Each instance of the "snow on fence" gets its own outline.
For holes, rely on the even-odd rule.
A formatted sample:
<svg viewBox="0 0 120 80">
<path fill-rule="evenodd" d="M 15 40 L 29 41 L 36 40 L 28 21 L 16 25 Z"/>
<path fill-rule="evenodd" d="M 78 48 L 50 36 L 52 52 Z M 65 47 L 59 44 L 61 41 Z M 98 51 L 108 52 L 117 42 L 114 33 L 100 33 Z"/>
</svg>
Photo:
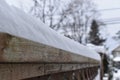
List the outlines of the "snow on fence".
<svg viewBox="0 0 120 80">
<path fill-rule="evenodd" d="M 46 25 L 39 20 L 25 13 L 20 10 L 19 10 L 16 8 L 8 5 L 5 1 L 6 0 L 0 0 L 0 32 L 7 33 L 11 35 L 23 38 L 30 40 L 47 45 L 57 48 L 67 51 L 84 56 L 98 60 L 100 60 L 100 58 L 98 54 L 93 50 L 91 50 L 84 46 L 78 43 L 63 36 L 51 29 Z"/>
</svg>

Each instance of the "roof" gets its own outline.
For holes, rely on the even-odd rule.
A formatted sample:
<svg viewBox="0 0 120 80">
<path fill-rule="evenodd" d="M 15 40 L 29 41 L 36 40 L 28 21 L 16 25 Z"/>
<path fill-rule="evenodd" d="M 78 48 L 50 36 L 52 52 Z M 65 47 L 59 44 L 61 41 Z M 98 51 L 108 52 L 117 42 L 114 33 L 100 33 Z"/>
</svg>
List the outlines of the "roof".
<svg viewBox="0 0 120 80">
<path fill-rule="evenodd" d="M 23 38 L 30 40 L 47 45 L 64 50 L 69 51 L 73 53 L 77 54 L 91 58 L 98 60 L 100 60 L 100 56 L 93 50 L 89 49 L 86 47 L 72 40 L 61 35 L 55 31 L 53 30 L 45 24 L 43 23 L 39 20 L 35 18 L 30 15 L 29 15 L 14 7 L 8 5 L 5 1 L 6 0 L 0 0 L 0 32 L 11 34 L 11 35 Z"/>
<path fill-rule="evenodd" d="M 119 45 L 120 47 L 120 42 L 119 41 L 115 41 L 111 36 L 110 38 L 108 38 L 106 42 L 107 46 L 106 47 L 108 48 L 108 52 L 106 53 L 111 54 L 113 50 L 117 48 Z"/>
<path fill-rule="evenodd" d="M 110 51 L 112 52 L 113 51 L 119 47 L 120 45 L 118 42 L 117 44 L 115 44 L 112 46 L 111 47 Z"/>
<path fill-rule="evenodd" d="M 116 48 L 112 51 L 120 51 L 120 45 L 116 46 Z"/>
</svg>

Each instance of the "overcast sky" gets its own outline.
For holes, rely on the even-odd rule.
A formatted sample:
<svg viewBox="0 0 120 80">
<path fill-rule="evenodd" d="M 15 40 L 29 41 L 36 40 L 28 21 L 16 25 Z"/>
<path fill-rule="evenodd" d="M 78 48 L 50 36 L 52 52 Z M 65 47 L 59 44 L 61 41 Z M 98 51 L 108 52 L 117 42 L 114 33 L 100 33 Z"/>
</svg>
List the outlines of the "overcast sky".
<svg viewBox="0 0 120 80">
<path fill-rule="evenodd" d="M 98 12 L 102 13 L 101 14 L 100 18 L 101 16 L 101 19 L 106 20 L 113 21 L 115 19 L 116 21 L 116 19 L 120 22 L 120 13 L 120 9 L 116 9 L 119 8 L 120 8 L 120 0 L 94 0 L 97 6 L 98 6 L 98 10 L 102 10 Z M 119 24 L 110 24 L 104 27 L 107 27 L 107 31 L 105 31 L 109 33 L 109 34 L 108 38 L 106 42 L 107 47 L 109 47 L 109 51 L 110 51 L 115 48 L 116 48 L 116 47 L 118 44 L 118 42 L 111 38 L 111 37 L 115 35 L 115 33 L 119 31 L 120 29 L 120 24 L 119 22 Z M 105 9 L 107 10 L 104 10 Z"/>
<path fill-rule="evenodd" d="M 30 7 L 30 5 L 34 4 L 33 3 L 32 0 L 5 0 L 11 5 L 13 5 L 19 8 L 25 9 L 23 10 L 25 11 L 29 11 Z"/>
<path fill-rule="evenodd" d="M 113 9 L 114 8 L 120 8 L 120 0 L 94 0 L 97 6 L 98 6 L 98 10 L 107 9 L 112 9 L 114 10 L 106 10 L 100 11 L 102 14 L 102 18 L 106 19 L 107 17 L 108 19 L 111 18 L 120 17 L 119 12 L 120 14 L 120 9 Z"/>
<path fill-rule="evenodd" d="M 120 9 L 116 9 L 116 8 L 120 8 L 120 0 L 94 0 L 95 4 L 96 3 L 98 11 L 100 12 L 101 16 L 98 17 L 102 20 L 110 20 L 111 22 L 111 19 L 116 19 L 120 22 L 120 13 Z M 108 34 L 110 35 L 107 35 L 108 39 L 107 38 L 106 45 L 110 48 L 108 49 L 113 49 L 111 47 L 115 46 L 117 42 L 118 45 L 117 40 L 116 42 L 113 38 L 112 40 L 112 36 L 114 36 L 116 32 L 118 32 L 120 29 L 120 24 L 119 22 L 119 24 L 110 24 L 103 27 L 106 27 L 106 29 L 102 31 Z M 23 7 L 25 8 L 21 8 L 25 10 L 23 11 L 28 11 L 29 9 L 29 5 L 33 5 L 32 4 L 31 0 L 6 0 L 8 3 L 13 5 L 19 8 Z M 103 10 L 105 9 L 107 9 L 109 10 Z M 112 9 L 113 10 L 110 10 L 108 9 Z"/>
<path fill-rule="evenodd" d="M 115 18 L 116 19 L 117 17 L 120 22 L 120 9 L 113 9 L 115 8 L 120 8 L 120 0 L 94 0 L 97 6 L 98 11 L 101 13 L 100 19 L 101 18 L 103 20 L 109 20 L 112 21 L 110 20 Z M 16 6 L 20 8 L 22 7 L 26 7 L 22 9 L 26 10 L 24 11 L 29 10 L 29 5 L 33 5 L 32 4 L 31 0 L 7 0 L 7 2 Z M 108 33 L 110 33 L 111 36 L 115 34 L 119 29 L 120 31 L 120 23 L 118 24 L 110 24 L 105 27 L 110 27 L 107 29 Z M 113 10 L 103 10 L 105 9 L 111 9 Z"/>
<path fill-rule="evenodd" d="M 101 19 L 106 20 L 112 21 L 113 23 L 114 18 L 116 21 L 116 19 L 120 22 L 120 13 L 120 9 L 116 9 L 116 8 L 120 8 L 120 0 L 94 0 L 96 4 L 98 7 L 98 9 L 101 14 L 100 18 L 101 16 Z M 109 26 L 108 31 L 112 37 L 118 30 L 120 30 L 120 23 L 119 22 L 119 24 L 111 24 L 107 25 L 108 28 Z M 106 9 L 108 10 L 103 10 Z"/>
</svg>

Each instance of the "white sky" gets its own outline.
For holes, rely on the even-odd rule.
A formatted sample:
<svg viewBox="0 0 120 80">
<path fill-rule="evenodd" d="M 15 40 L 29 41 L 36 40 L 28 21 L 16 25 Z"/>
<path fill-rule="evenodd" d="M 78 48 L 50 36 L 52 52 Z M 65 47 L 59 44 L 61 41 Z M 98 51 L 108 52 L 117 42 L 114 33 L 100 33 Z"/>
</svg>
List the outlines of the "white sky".
<svg viewBox="0 0 120 80">
<path fill-rule="evenodd" d="M 96 5 L 97 3 L 98 9 L 98 10 L 105 9 L 118 8 L 120 8 L 120 0 L 95 0 Z M 118 10 L 112 10 L 100 11 L 102 14 L 102 18 L 106 19 L 106 18 L 110 19 L 108 18 L 120 17 L 119 12 L 120 14 L 120 9 Z"/>
<path fill-rule="evenodd" d="M 113 18 L 118 18 L 118 19 L 120 23 L 120 10 L 120 9 L 114 10 L 106 10 L 102 11 L 100 10 L 107 9 L 120 8 L 120 0 L 94 0 L 95 4 L 96 3 L 98 11 L 101 13 L 100 19 L 105 20 L 109 20 Z M 32 1 L 30 0 L 6 0 L 9 4 L 13 5 L 19 8 L 24 7 L 26 7 L 21 9 L 24 9 L 24 11 L 28 11 L 29 9 L 29 5 L 32 5 Z M 112 24 L 105 26 L 106 27 L 107 27 L 106 31 L 103 32 L 108 32 L 106 33 L 110 35 L 108 37 L 110 38 L 115 35 L 116 32 L 120 30 L 120 24 Z M 111 43 L 112 42 L 113 42 L 112 38 L 111 40 L 109 40 L 107 44 Z"/>
<path fill-rule="evenodd" d="M 104 20 L 108 20 L 114 18 L 120 18 L 120 9 L 114 10 L 108 10 L 100 11 L 104 9 L 105 9 L 120 8 L 120 0 L 94 0 L 98 8 L 98 9 L 101 14 L 100 18 Z M 28 11 L 29 9 L 29 5 L 32 5 L 32 0 L 13 0 L 15 1 L 11 0 L 6 0 L 7 2 L 16 6 L 20 8 L 22 7 L 26 7 L 22 9 L 24 9 L 24 11 Z M 106 26 L 109 27 L 108 30 L 108 32 L 111 34 L 109 35 L 114 35 L 119 29 L 120 31 L 120 24 L 113 24 L 115 25 L 111 24 Z"/>
<path fill-rule="evenodd" d="M 120 10 L 120 9 L 113 9 L 114 8 L 120 8 L 120 0 L 94 0 L 97 6 L 98 6 L 98 10 L 100 11 L 101 15 L 101 19 L 104 20 L 109 20 L 112 21 L 110 20 L 114 18 L 118 18 L 118 19 L 120 23 Z M 106 26 L 109 27 L 108 30 L 108 31 L 112 37 L 119 29 L 120 31 L 120 24 L 110 24 Z M 99 10 L 103 10 L 104 9 L 112 9 L 114 10 L 107 10 L 101 11 Z"/>
<path fill-rule="evenodd" d="M 34 5 L 33 4 L 32 0 L 5 0 L 11 5 L 13 5 L 19 8 L 21 8 L 25 11 L 29 11 L 30 7 L 30 5 Z"/>
<path fill-rule="evenodd" d="M 120 9 L 114 10 L 106 10 L 102 11 L 100 10 L 107 9 L 120 8 L 120 0 L 94 0 L 97 6 L 98 10 L 101 14 L 100 18 L 103 20 L 109 20 L 115 18 L 119 18 L 120 21 Z M 28 11 L 30 7 L 28 6 L 31 5 L 32 5 L 32 0 L 13 0 L 15 1 L 11 0 L 6 0 L 9 4 L 13 5 L 19 7 L 17 8 L 26 7 L 22 9 L 24 9 L 24 11 Z M 115 34 L 119 29 L 120 31 L 120 23 L 118 24 L 112 24 L 105 26 L 110 28 L 107 29 L 107 31 L 111 36 Z"/>
<path fill-rule="evenodd" d="M 120 0 L 94 0 L 97 6 L 98 6 L 98 10 L 108 9 L 112 9 L 114 10 L 108 10 L 100 11 L 101 15 L 102 16 L 100 16 L 102 20 L 110 20 L 111 22 L 111 19 L 115 18 L 116 20 L 116 17 L 118 21 L 119 19 L 119 23 L 120 21 L 120 9 L 115 9 L 116 8 L 120 8 Z M 110 51 L 115 48 L 117 47 L 115 46 L 117 46 L 119 42 L 118 42 L 113 39 L 112 40 L 112 36 L 114 36 L 116 32 L 120 30 L 120 23 L 119 24 L 110 24 L 104 27 L 107 27 L 106 31 L 107 30 L 106 32 L 110 35 L 108 35 L 108 38 L 106 42 L 106 46 L 109 47 L 109 51 Z"/>
</svg>

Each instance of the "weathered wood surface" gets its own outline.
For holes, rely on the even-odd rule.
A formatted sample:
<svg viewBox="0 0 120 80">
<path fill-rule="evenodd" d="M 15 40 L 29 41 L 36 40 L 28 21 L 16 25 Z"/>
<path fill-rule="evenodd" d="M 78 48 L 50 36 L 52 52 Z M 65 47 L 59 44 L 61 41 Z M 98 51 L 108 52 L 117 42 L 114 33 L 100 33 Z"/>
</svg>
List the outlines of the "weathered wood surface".
<svg viewBox="0 0 120 80">
<path fill-rule="evenodd" d="M 97 66 L 96 64 L 92 65 L 84 64 L 31 64 L 27 63 L 29 64 L 0 64 L 0 80 L 18 80 L 30 78 L 40 76 L 38 77 L 50 74 L 53 74 L 63 72 L 72 71 L 80 69 L 83 70 L 85 68 L 91 68 L 90 71 L 91 69 L 93 73 L 94 71 L 94 69 L 97 70 L 93 67 L 97 67 Z M 85 72 L 88 73 L 88 71 Z M 92 69 L 93 68 L 93 71 Z M 83 75 L 84 77 L 84 74 Z"/>
<path fill-rule="evenodd" d="M 91 63 L 89 62 L 95 63 L 99 63 L 99 61 L 95 60 L 94 59 L 83 56 L 76 54 L 66 51 L 59 49 L 46 45 L 38 43 L 28 40 L 12 36 L 11 36 L 7 34 L 1 34 L 0 37 L 0 62 L 40 62 L 38 63 L 43 62 L 41 63 L 46 62 L 58 62 L 56 63 L 63 62 L 78 62 Z"/>
<path fill-rule="evenodd" d="M 66 51 L 46 45 L 34 42 L 26 39 L 20 38 L 13 36 L 7 35 L 9 34 L 0 33 L 0 80 L 17 80 L 29 78 L 38 76 L 42 76 L 44 75 L 56 73 L 69 71 L 74 70 L 82 69 L 84 68 L 97 66 L 99 65 L 99 61 L 95 60 L 94 59 L 79 55 Z M 87 74 L 86 74 L 87 76 L 89 75 Z M 84 75 L 83 73 L 82 75 Z"/>
<path fill-rule="evenodd" d="M 54 73 L 42 76 L 39 76 L 31 78 L 21 79 L 24 80 L 94 80 L 96 76 L 98 73 L 97 69 L 99 68 L 97 67 L 89 67 L 91 68 L 88 67 L 86 68 L 80 69 L 68 71 L 64 72 Z M 89 73 L 88 75 L 88 71 L 89 69 Z"/>
</svg>

